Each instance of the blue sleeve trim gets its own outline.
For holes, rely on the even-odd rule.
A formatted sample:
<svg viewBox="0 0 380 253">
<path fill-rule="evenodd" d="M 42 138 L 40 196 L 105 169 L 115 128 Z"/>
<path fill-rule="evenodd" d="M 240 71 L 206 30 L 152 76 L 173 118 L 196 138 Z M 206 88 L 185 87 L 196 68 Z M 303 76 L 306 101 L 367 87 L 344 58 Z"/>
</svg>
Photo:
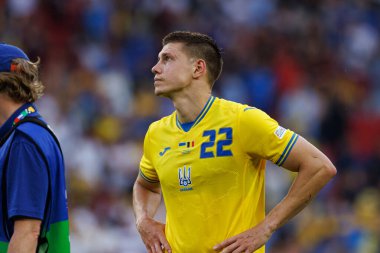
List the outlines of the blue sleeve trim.
<svg viewBox="0 0 380 253">
<path fill-rule="evenodd" d="M 282 166 L 285 161 L 287 158 L 294 145 L 298 139 L 298 135 L 294 133 L 293 134 L 285 149 L 280 157 L 276 163 L 278 166 Z"/>
<path fill-rule="evenodd" d="M 139 174 L 141 175 L 143 179 L 150 183 L 158 183 L 159 181 L 160 180 L 155 180 L 149 179 L 146 175 L 145 176 L 141 170 L 139 170 Z"/>
</svg>

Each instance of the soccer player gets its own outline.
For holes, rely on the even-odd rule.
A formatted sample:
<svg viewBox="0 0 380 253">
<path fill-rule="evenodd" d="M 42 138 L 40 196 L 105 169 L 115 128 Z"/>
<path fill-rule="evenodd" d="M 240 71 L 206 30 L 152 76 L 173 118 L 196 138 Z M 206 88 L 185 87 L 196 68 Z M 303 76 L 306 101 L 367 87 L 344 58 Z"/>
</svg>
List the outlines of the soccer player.
<svg viewBox="0 0 380 253">
<path fill-rule="evenodd" d="M 55 136 L 39 113 L 34 103 L 42 94 L 44 86 L 39 79 L 39 73 L 38 68 L 39 60 L 33 64 L 22 50 L 14 46 L 0 43 L 0 50 L 0 185 L 1 189 L 0 200 L 1 204 L 0 215 L 0 253 L 40 253 L 44 252 L 55 253 L 70 253 L 68 216 L 64 167 L 64 162 L 58 141 Z"/>
<path fill-rule="evenodd" d="M 176 110 L 171 115 L 151 124 L 144 140 L 144 151 L 140 166 L 140 172 L 134 186 L 133 198 L 136 225 L 148 252 L 202 253 L 211 252 L 265 252 L 264 245 L 275 231 L 305 207 L 318 192 L 336 173 L 335 167 L 325 155 L 302 137 L 290 130 L 284 128 L 262 111 L 253 107 L 225 100 L 212 96 L 211 91 L 214 83 L 220 75 L 223 63 L 219 49 L 213 39 L 206 35 L 192 32 L 179 31 L 168 34 L 163 40 L 163 47 L 158 56 L 158 63 L 153 67 L 155 94 L 169 98 L 173 103 Z M 266 159 L 298 174 L 286 197 L 265 216 L 264 189 Z M 162 193 L 166 207 L 166 225 L 153 219 L 160 202 Z"/>
</svg>

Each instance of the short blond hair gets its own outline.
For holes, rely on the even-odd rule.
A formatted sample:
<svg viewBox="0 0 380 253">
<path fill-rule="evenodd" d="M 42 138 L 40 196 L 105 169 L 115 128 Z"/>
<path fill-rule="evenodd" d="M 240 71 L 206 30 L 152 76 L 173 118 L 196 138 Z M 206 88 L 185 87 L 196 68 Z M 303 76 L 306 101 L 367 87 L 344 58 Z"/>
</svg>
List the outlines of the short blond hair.
<svg viewBox="0 0 380 253">
<path fill-rule="evenodd" d="M 39 57 L 36 62 L 32 62 L 25 59 L 20 58 L 12 60 L 12 68 L 11 72 L 0 72 L 0 93 L 4 94 L 10 97 L 13 101 L 21 103 L 34 102 L 42 96 L 45 87 L 42 83 L 39 78 L 39 67 L 40 61 Z"/>
</svg>

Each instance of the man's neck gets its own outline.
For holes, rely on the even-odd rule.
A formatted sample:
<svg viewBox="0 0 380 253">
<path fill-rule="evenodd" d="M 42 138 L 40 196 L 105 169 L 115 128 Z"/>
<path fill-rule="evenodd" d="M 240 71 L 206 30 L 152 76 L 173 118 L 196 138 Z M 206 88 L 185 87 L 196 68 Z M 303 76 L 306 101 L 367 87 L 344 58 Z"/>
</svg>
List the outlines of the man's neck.
<svg viewBox="0 0 380 253">
<path fill-rule="evenodd" d="M 0 94 L 0 127 L 19 107 L 23 104 L 21 103 L 17 103 L 8 97 L 2 94 Z"/>
<path fill-rule="evenodd" d="M 192 122 L 195 120 L 202 110 L 206 104 L 211 95 L 211 91 L 209 92 L 205 92 L 197 94 L 198 93 L 184 94 L 183 94 L 172 99 L 173 104 L 176 109 L 178 117 L 178 119 L 181 123 Z"/>
</svg>

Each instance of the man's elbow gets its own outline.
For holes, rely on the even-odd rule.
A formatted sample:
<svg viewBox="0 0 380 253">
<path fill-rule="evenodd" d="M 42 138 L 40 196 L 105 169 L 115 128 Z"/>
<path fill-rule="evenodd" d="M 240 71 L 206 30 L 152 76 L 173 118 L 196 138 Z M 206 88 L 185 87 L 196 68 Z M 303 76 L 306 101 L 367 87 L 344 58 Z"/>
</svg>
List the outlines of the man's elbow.
<svg viewBox="0 0 380 253">
<path fill-rule="evenodd" d="M 329 160 L 324 163 L 322 168 L 323 174 L 328 181 L 332 179 L 337 173 L 337 170 L 335 166 L 334 166 Z"/>
</svg>

